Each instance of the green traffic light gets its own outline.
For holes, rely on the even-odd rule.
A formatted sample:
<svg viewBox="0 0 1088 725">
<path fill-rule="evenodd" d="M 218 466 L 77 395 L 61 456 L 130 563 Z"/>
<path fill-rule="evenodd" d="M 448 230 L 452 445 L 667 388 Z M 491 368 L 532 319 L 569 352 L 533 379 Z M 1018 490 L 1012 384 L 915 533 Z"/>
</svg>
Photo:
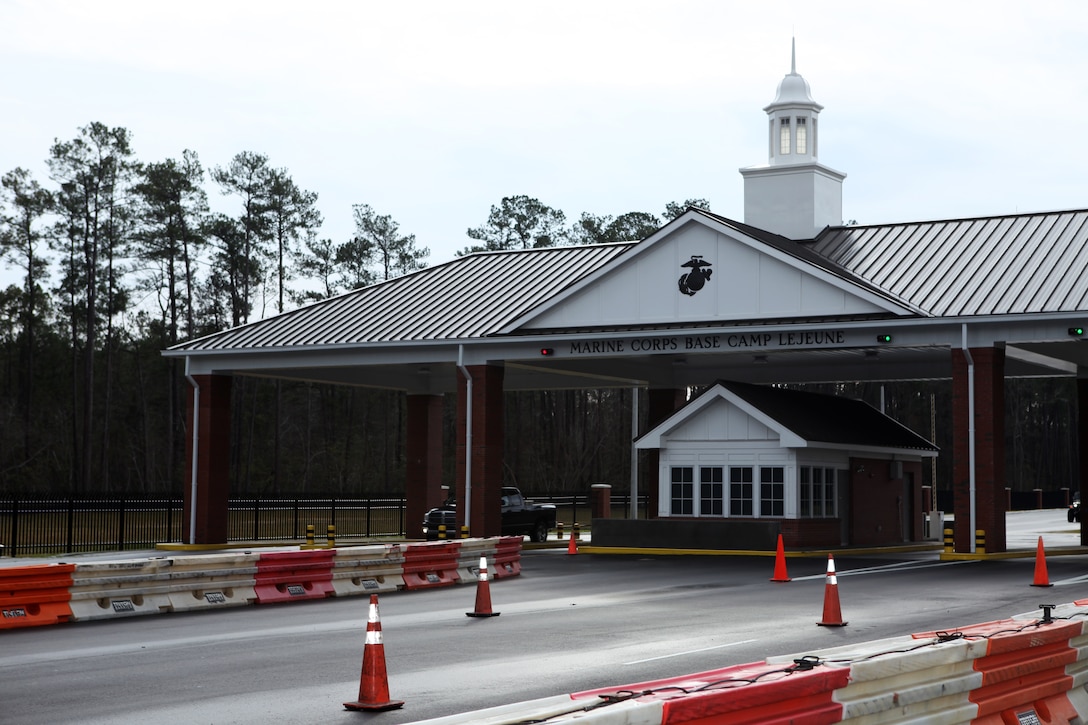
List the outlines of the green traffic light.
<svg viewBox="0 0 1088 725">
<path fill-rule="evenodd" d="M 1075 336 L 1079 337 L 1084 335 L 1084 327 L 1072 327 L 1068 329 L 1068 335 Z"/>
<path fill-rule="evenodd" d="M 892 336 L 888 334 L 882 334 L 877 336 L 877 341 L 881 343 L 890 343 L 892 340 Z"/>
</svg>

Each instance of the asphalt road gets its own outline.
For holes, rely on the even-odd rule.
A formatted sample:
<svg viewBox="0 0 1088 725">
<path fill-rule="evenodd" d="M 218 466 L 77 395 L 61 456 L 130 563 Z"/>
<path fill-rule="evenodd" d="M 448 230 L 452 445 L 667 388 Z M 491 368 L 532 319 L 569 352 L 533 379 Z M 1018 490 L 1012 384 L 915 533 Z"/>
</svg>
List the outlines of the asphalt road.
<svg viewBox="0 0 1088 725">
<path fill-rule="evenodd" d="M 476 597 L 474 585 L 381 595 L 380 608 L 391 697 L 406 702 L 400 710 L 374 714 L 345 711 L 342 704 L 357 698 L 367 615 L 367 597 L 340 599 L 0 631 L 0 719 L 8 725 L 28 723 L 401 723 L 603 686 L 616 686 L 760 660 L 772 655 L 803 654 L 838 645 L 985 622 L 1035 610 L 1042 603 L 1060 603 L 1088 597 L 1088 555 L 1049 557 L 1047 564 L 1051 588 L 1032 587 L 1035 558 L 942 562 L 933 553 L 867 556 L 835 555 L 844 628 L 819 627 L 826 584 L 826 558 L 788 558 L 789 583 L 772 583 L 773 559 L 764 557 L 577 556 L 555 549 L 524 552 L 522 575 L 490 584 L 495 618 L 468 618 Z M 1050 513 L 1035 530 L 1061 515 L 1060 530 L 1072 536 L 1063 512 Z"/>
</svg>

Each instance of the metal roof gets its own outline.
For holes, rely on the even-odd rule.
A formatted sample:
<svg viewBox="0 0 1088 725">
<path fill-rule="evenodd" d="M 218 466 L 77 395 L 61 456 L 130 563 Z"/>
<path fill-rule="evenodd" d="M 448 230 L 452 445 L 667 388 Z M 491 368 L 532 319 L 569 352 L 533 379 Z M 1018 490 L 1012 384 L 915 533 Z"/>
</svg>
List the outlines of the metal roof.
<svg viewBox="0 0 1088 725">
<path fill-rule="evenodd" d="M 928 440 L 859 399 L 762 385 L 756 385 L 731 381 L 719 381 L 718 384 L 763 412 L 806 441 L 833 444 L 916 450 L 920 452 L 934 452 L 939 449 Z"/>
<path fill-rule="evenodd" d="M 660 446 L 662 437 L 675 430 L 680 424 L 697 416 L 716 398 L 733 398 L 749 405 L 774 421 L 779 432 L 787 431 L 810 445 L 880 449 L 884 451 L 909 451 L 924 457 L 935 455 L 939 449 L 930 441 L 859 399 L 728 380 L 719 380 L 638 439 L 640 448 L 655 448 Z"/>
<path fill-rule="evenodd" d="M 533 250 L 479 253 L 334 297 L 286 313 L 176 345 L 171 351 L 252 349 L 391 342 L 470 339 L 486 336 L 630 248 L 633 244 L 610 244 L 589 246 L 544 248 Z"/>
<path fill-rule="evenodd" d="M 729 219 L 701 209 L 692 210 L 755 239 L 845 280 L 856 286 L 888 298 L 903 306 L 914 308 L 914 313 L 925 314 L 924 310 L 920 309 L 909 300 L 873 282 L 862 274 L 837 260 L 821 253 L 810 244 L 789 239 L 780 235 Z"/>
<path fill-rule="evenodd" d="M 944 317 L 1088 311 L 1088 209 L 882 225 L 827 228 L 810 244 L 812 251 L 935 316 Z"/>
<path fill-rule="evenodd" d="M 866 226 L 828 227 L 812 241 L 795 241 L 701 210 L 689 210 L 835 275 L 860 288 L 886 296 L 923 317 L 952 317 L 1088 311 L 1088 229 L 1088 210 L 1065 211 Z M 357 290 L 286 313 L 176 345 L 169 352 L 294 349 L 322 346 L 478 339 L 494 335 L 638 245 L 655 242 L 652 237 L 642 242 L 479 253 Z"/>
</svg>

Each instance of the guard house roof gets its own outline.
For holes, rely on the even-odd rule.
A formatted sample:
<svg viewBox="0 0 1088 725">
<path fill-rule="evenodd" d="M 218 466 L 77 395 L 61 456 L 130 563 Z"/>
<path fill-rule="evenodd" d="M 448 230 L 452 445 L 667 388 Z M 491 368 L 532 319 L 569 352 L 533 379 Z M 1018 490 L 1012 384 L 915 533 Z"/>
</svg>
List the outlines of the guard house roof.
<svg viewBox="0 0 1088 725">
<path fill-rule="evenodd" d="M 949 347 L 1006 346 L 1008 376 L 1071 375 L 1088 363 L 1088 347 L 1068 338 L 1067 327 L 1088 324 L 1088 210 L 1076 210 L 876 225 L 828 227 L 813 240 L 792 240 L 694 207 L 639 242 L 474 254 L 258 321 L 175 345 L 164 354 L 188 359 L 194 373 L 250 374 L 438 393 L 456 389 L 456 363 L 463 352 L 467 364 L 505 360 L 507 389 L 649 385 L 677 388 L 725 377 L 752 382 L 802 382 L 939 378 L 950 376 Z M 686 357 L 681 350 L 654 349 L 639 358 L 618 342 L 636 335 L 699 334 L 769 334 L 795 329 L 843 331 L 845 345 L 704 351 Z M 684 297 L 675 290 L 682 264 L 704 242 L 715 250 L 713 283 L 696 297 Z M 892 334 L 893 344 L 876 345 L 876 332 Z M 556 355 L 542 360 L 539 349 L 555 345 Z M 778 270 L 771 284 L 761 274 L 768 269 Z M 624 354 L 607 357 L 594 353 L 619 349 Z"/>
<path fill-rule="evenodd" d="M 928 457 L 937 456 L 938 447 L 861 400 L 844 397 L 731 381 L 718 381 L 653 429 L 639 438 L 636 443 L 637 449 L 661 448 L 669 433 L 698 415 L 717 400 L 723 399 L 739 408 L 778 434 L 784 447 L 795 448 L 801 447 L 843 449 Z"/>
</svg>

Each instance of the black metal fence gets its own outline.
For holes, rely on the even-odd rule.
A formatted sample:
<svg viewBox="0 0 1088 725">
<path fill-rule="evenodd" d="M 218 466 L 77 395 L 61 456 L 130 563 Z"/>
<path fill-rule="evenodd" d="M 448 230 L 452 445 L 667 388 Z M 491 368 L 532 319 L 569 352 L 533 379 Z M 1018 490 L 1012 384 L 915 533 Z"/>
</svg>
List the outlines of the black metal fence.
<svg viewBox="0 0 1088 725">
<path fill-rule="evenodd" d="M 182 542 L 188 527 L 181 497 L 158 497 L 146 498 L 97 496 L 64 498 L 0 499 L 0 545 L 8 556 L 28 556 L 154 548 L 157 544 Z M 308 524 L 313 526 L 317 543 L 325 542 L 329 526 L 334 526 L 337 539 L 404 537 L 406 530 L 404 497 L 388 495 L 358 498 L 239 498 L 228 501 L 228 541 L 237 542 L 305 541 Z M 531 497 L 537 502 L 555 504 L 559 522 L 588 524 L 591 516 L 589 493 Z M 612 496 L 612 517 L 629 516 L 629 496 Z M 645 516 L 646 498 L 640 498 L 640 516 Z"/>
<path fill-rule="evenodd" d="M 71 497 L 62 499 L 0 499 L 0 543 L 8 556 L 25 556 L 151 548 L 158 544 L 182 541 L 189 523 L 185 516 L 182 498 Z M 366 538 L 404 535 L 404 498 L 395 496 L 359 498 L 243 498 L 230 500 L 228 507 L 228 540 L 233 541 L 300 541 L 305 539 L 308 525 L 313 525 L 318 540 L 325 541 L 329 525 L 335 526 L 336 537 Z"/>
<path fill-rule="evenodd" d="M 93 496 L 60 498 L 0 499 L 0 555 L 27 556 L 153 548 L 158 544 L 182 542 L 188 526 L 181 497 L 125 497 Z M 305 541 L 308 524 L 313 526 L 317 543 L 325 542 L 329 526 L 334 526 L 337 539 L 402 537 L 406 534 L 405 498 L 395 495 L 352 498 L 239 498 L 228 501 L 228 540 L 234 542 Z M 538 503 L 550 503 L 557 507 L 557 520 L 566 526 L 590 524 L 592 514 L 590 493 L 574 493 L 529 497 Z M 1052 491 L 1007 492 L 1009 510 L 1067 507 L 1072 493 L 1067 489 Z M 611 495 L 611 517 L 618 518 L 631 517 L 629 494 Z M 952 493 L 940 490 L 937 503 L 939 509 L 952 514 Z M 636 518 L 647 518 L 647 496 L 639 497 Z"/>
</svg>

